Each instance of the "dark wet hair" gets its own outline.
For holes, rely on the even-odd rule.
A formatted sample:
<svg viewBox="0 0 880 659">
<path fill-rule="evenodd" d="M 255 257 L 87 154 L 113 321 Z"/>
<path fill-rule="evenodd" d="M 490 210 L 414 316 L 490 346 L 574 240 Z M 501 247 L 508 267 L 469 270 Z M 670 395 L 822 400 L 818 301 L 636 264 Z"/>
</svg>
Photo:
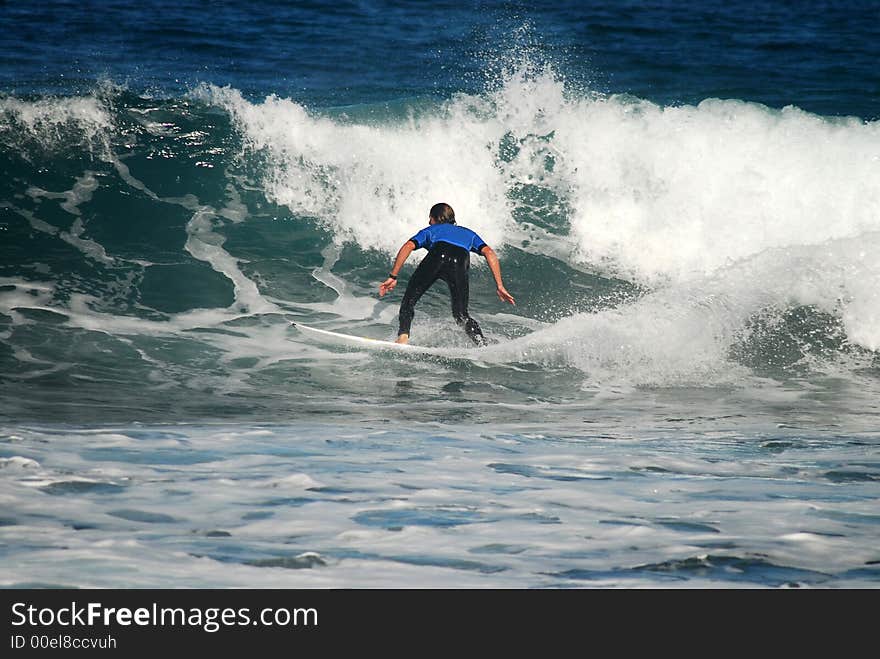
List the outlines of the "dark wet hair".
<svg viewBox="0 0 880 659">
<path fill-rule="evenodd" d="M 454 211 L 450 205 L 441 202 L 432 206 L 429 213 L 429 217 L 439 223 L 456 224 L 455 214 Z"/>
</svg>

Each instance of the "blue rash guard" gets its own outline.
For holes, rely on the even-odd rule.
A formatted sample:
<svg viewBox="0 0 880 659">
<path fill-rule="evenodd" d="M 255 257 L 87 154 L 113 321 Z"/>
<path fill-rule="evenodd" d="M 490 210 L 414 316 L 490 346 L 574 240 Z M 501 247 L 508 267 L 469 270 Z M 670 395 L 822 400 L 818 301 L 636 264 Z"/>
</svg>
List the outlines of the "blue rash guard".
<svg viewBox="0 0 880 659">
<path fill-rule="evenodd" d="M 417 267 L 410 280 L 400 306 L 398 335 L 409 334 L 416 304 L 421 297 L 438 278 L 444 280 L 449 287 L 454 319 L 477 345 L 485 345 L 486 341 L 478 322 L 468 314 L 470 251 L 480 254 L 487 245 L 474 231 L 454 224 L 443 223 L 427 226 L 410 239 L 417 249 L 426 248 L 429 252 Z"/>
<path fill-rule="evenodd" d="M 437 243 L 443 242 L 458 246 L 481 255 L 481 249 L 487 245 L 474 231 L 458 225 L 444 223 L 427 226 L 410 239 L 415 245 L 417 249 L 425 248 L 430 251 Z"/>
</svg>

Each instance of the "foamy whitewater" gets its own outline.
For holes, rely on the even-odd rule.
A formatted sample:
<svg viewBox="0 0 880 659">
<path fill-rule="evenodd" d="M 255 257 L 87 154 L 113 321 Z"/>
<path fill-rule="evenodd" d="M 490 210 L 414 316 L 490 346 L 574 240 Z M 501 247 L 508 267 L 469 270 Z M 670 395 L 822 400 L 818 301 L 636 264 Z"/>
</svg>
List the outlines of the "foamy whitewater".
<svg viewBox="0 0 880 659">
<path fill-rule="evenodd" d="M 7 81 L 0 99 L 0 544 L 0 587 L 580 588 L 587 587 L 877 587 L 880 577 L 880 125 L 876 118 L 811 111 L 798 105 L 710 95 L 686 101 L 641 97 L 631 89 L 601 89 L 528 47 L 492 61 L 460 87 L 398 82 L 377 73 L 361 92 L 325 71 L 313 91 L 276 91 L 271 76 L 257 89 L 207 73 L 179 90 L 139 85 L 115 75 L 63 93 L 23 92 Z M 376 292 L 401 244 L 426 224 L 427 210 L 444 200 L 498 252 L 515 308 L 499 303 L 484 259 L 472 257 L 470 308 L 492 343 L 475 349 L 450 317 L 448 292 L 439 284 L 417 306 L 412 341 L 438 349 L 439 356 L 410 356 L 323 343 L 297 332 L 292 322 L 375 338 L 394 338 L 402 287 L 383 299 Z M 400 275 L 403 286 L 424 252 L 415 253 Z M 516 38 L 541 30 L 537 14 Z"/>
</svg>

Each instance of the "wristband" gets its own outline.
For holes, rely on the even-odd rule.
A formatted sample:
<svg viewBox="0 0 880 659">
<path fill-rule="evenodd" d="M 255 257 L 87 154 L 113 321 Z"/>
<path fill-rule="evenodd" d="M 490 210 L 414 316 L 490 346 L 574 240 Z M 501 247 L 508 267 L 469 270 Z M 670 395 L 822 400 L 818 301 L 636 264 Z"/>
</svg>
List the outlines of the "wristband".
<svg viewBox="0 0 880 659">
<path fill-rule="evenodd" d="M 388 277 L 391 279 L 396 280 L 397 280 L 397 276 L 389 273 Z"/>
</svg>

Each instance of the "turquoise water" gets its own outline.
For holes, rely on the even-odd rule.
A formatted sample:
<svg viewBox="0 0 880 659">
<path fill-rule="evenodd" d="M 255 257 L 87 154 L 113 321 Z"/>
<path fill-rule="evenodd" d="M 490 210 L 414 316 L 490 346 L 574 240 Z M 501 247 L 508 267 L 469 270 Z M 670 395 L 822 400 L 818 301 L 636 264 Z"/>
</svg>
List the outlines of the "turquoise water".
<svg viewBox="0 0 880 659">
<path fill-rule="evenodd" d="M 537 9 L 512 3 L 265 5 L 248 12 L 231 2 L 207 14 L 198 3 L 55 3 L 36 8 L 0 6 L 4 30 L 0 77 L 0 519 L 0 585 L 87 587 L 722 587 L 876 587 L 880 573 L 880 359 L 880 193 L 876 8 L 862 4 L 822 11 L 783 6 L 620 4 L 611 9 L 582 2 Z M 483 259 L 473 258 L 470 307 L 492 344 L 477 350 L 451 319 L 447 291 L 433 288 L 418 305 L 411 339 L 444 355 L 413 357 L 324 344 L 298 334 L 291 321 L 376 338 L 393 338 L 402 288 L 383 299 L 376 293 L 400 244 L 423 226 L 427 209 L 444 200 L 498 252 L 515 308 L 499 302 Z M 404 284 L 422 253 L 415 253 L 400 275 Z"/>
</svg>

